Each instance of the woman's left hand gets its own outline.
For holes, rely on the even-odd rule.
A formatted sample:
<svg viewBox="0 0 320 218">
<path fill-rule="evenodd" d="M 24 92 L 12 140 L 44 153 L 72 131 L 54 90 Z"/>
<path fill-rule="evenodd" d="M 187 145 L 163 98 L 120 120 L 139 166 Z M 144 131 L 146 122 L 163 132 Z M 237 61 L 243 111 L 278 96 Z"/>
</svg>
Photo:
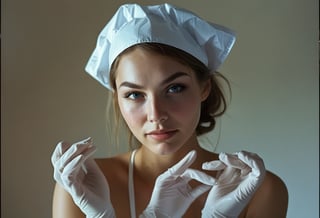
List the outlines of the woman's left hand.
<svg viewBox="0 0 320 218">
<path fill-rule="evenodd" d="M 202 218 L 229 218 L 238 217 L 241 212 L 248 203 L 262 182 L 265 174 L 265 167 L 262 159 L 256 154 L 244 151 L 242 151 L 235 154 L 229 154 L 221 153 L 218 160 L 204 163 L 202 168 L 206 170 L 219 170 L 216 184 L 214 184 L 209 193 L 204 207 L 202 211 Z"/>
<path fill-rule="evenodd" d="M 154 217 L 159 218 L 166 217 L 177 218 L 181 218 L 186 211 L 194 200 L 199 196 L 205 192 L 208 191 L 215 181 L 213 178 L 202 172 L 194 169 L 190 169 L 189 166 L 193 163 L 196 158 L 196 151 L 191 151 L 180 161 L 177 164 L 170 168 L 158 177 L 156 180 L 151 199 L 147 207 L 139 217 L 140 218 L 152 218 Z M 195 180 L 203 183 L 193 188 L 188 184 L 190 180 Z"/>
</svg>

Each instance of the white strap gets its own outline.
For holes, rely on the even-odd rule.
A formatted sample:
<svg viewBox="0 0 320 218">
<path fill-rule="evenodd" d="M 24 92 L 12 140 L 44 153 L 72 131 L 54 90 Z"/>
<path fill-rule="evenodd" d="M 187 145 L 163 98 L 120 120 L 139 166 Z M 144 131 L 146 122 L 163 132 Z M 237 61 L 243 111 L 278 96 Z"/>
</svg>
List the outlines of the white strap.
<svg viewBox="0 0 320 218">
<path fill-rule="evenodd" d="M 135 203 L 134 187 L 133 174 L 134 161 L 136 150 L 133 150 L 130 157 L 129 168 L 129 175 L 128 182 L 129 196 L 130 208 L 131 218 L 136 218 Z"/>
</svg>

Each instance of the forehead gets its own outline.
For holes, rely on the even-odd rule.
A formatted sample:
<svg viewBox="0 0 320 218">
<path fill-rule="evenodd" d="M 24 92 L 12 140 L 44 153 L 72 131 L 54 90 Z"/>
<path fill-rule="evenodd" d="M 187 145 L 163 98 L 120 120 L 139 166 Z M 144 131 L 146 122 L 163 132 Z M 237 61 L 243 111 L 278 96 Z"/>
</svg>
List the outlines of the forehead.
<svg viewBox="0 0 320 218">
<path fill-rule="evenodd" d="M 174 73 L 179 72 L 184 72 L 188 74 L 193 78 L 194 74 L 193 70 L 188 66 L 182 63 L 175 58 L 162 54 L 156 53 L 156 52 L 139 48 L 136 48 L 122 55 L 118 63 L 116 77 L 116 81 L 129 80 L 133 81 L 138 79 L 142 80 L 155 79 L 160 79 L 168 76 Z"/>
</svg>

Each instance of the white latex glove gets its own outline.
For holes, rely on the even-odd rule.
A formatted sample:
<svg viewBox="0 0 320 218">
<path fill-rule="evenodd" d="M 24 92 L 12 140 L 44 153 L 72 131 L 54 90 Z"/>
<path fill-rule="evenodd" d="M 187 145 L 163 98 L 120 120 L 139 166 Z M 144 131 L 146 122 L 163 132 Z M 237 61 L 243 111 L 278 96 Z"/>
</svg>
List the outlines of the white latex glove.
<svg viewBox="0 0 320 218">
<path fill-rule="evenodd" d="M 204 207 L 202 211 L 202 218 L 231 218 L 238 217 L 241 212 L 248 203 L 262 182 L 265 174 L 265 167 L 262 159 L 256 154 L 244 151 L 232 155 L 223 153 L 218 156 L 220 160 L 204 163 L 202 168 L 206 170 L 224 170 L 217 173 L 221 173 L 218 177 L 216 183 L 210 191 Z"/>
<path fill-rule="evenodd" d="M 88 218 L 114 218 L 115 216 L 114 210 L 110 200 L 108 183 L 105 177 L 93 159 L 92 156 L 96 149 L 92 144 L 91 138 L 89 138 L 71 145 L 63 142 L 58 143 L 52 155 L 51 159 L 54 169 L 54 178 L 71 196 L 76 204 Z"/>
<path fill-rule="evenodd" d="M 186 211 L 194 200 L 199 196 L 210 189 L 211 186 L 215 183 L 215 179 L 200 171 L 187 168 L 192 164 L 196 158 L 196 151 L 191 151 L 180 161 L 175 165 L 159 176 L 156 180 L 151 199 L 147 207 L 139 217 L 142 218 L 170 218 L 181 218 Z M 192 179 L 196 180 L 202 183 L 204 183 L 193 188 L 187 183 Z"/>
</svg>

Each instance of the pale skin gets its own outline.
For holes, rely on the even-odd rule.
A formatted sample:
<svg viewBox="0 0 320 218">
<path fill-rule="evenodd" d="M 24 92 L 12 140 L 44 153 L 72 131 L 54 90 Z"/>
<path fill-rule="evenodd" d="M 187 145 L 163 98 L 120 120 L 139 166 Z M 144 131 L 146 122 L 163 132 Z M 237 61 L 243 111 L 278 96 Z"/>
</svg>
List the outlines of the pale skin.
<svg viewBox="0 0 320 218">
<path fill-rule="evenodd" d="M 210 83 L 199 84 L 192 69 L 168 57 L 139 49 L 135 49 L 121 58 L 117 71 L 116 80 L 118 102 L 121 113 L 129 128 L 142 145 L 137 151 L 134 166 L 134 178 L 135 198 L 137 217 L 145 209 L 149 202 L 152 193 L 154 182 L 159 175 L 182 159 L 191 150 L 197 150 L 197 160 L 190 166 L 215 177 L 215 171 L 203 171 L 201 167 L 202 163 L 218 159 L 218 155 L 203 149 L 199 146 L 195 131 L 199 119 L 201 102 L 207 98 L 210 88 Z M 247 206 L 242 212 L 239 217 L 277 218 L 286 217 L 288 201 L 288 195 L 286 187 L 282 180 L 271 172 L 267 172 L 263 182 Z M 128 189 L 128 171 L 130 152 L 113 157 L 95 160 L 109 183 L 111 200 L 117 217 L 124 218 L 130 217 Z M 60 185 L 56 185 L 53 200 L 53 218 L 76 218 L 85 217 L 81 211 L 73 202 L 72 198 Z M 200 217 L 208 192 L 196 199 L 183 217 Z"/>
</svg>

